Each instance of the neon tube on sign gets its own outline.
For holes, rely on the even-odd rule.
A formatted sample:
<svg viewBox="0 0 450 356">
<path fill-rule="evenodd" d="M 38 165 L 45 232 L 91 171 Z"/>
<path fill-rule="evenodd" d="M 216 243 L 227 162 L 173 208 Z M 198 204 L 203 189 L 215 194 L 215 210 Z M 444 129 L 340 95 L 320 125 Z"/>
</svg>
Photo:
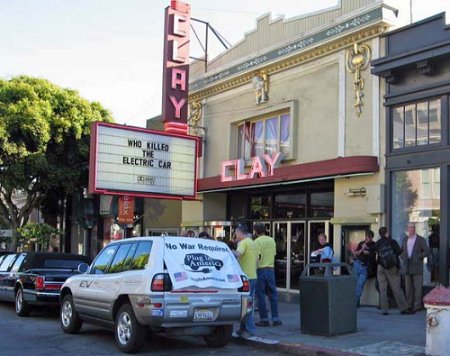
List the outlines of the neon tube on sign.
<svg viewBox="0 0 450 356">
<path fill-rule="evenodd" d="M 271 156 L 266 154 L 259 156 L 255 156 L 251 158 L 251 162 L 250 169 L 246 171 L 245 166 L 245 161 L 242 159 L 223 161 L 221 169 L 221 182 L 227 182 L 241 180 L 252 179 L 256 177 L 262 178 L 274 175 L 274 169 L 278 167 L 282 159 L 282 154 L 279 151 Z"/>
<path fill-rule="evenodd" d="M 165 17 L 164 67 L 163 70 L 163 90 L 162 113 L 163 121 L 167 130 L 172 131 L 174 130 L 180 133 L 187 133 L 188 97 L 189 65 L 189 43 L 190 13 L 190 5 L 179 1 L 171 1 L 171 6 L 166 8 Z"/>
</svg>

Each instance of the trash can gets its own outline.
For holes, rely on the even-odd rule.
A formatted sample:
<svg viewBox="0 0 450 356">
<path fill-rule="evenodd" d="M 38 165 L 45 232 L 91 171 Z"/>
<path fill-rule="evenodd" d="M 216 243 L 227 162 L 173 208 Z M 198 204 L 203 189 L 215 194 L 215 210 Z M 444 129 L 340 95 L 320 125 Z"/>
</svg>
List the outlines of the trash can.
<svg viewBox="0 0 450 356">
<path fill-rule="evenodd" d="M 342 263 L 313 263 L 306 266 L 300 277 L 300 318 L 301 332 L 303 333 L 327 336 L 356 332 L 357 328 L 356 285 L 356 277 L 353 273 L 352 269 L 348 264 Z M 347 270 L 347 274 L 333 275 L 333 269 L 339 267 Z"/>
<path fill-rule="evenodd" d="M 425 296 L 423 300 L 426 310 L 427 308 L 426 329 L 426 355 L 450 355 L 450 289 L 446 288 L 442 286 L 438 286 Z"/>
</svg>

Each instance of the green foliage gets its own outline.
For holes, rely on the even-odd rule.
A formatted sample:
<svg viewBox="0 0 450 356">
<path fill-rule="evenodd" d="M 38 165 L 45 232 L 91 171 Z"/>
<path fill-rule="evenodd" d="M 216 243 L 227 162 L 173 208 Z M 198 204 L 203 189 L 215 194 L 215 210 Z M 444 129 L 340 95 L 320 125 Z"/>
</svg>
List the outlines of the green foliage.
<svg viewBox="0 0 450 356">
<path fill-rule="evenodd" d="M 93 121 L 111 121 L 110 113 L 97 103 L 91 103 L 83 98 L 75 91 L 61 88 L 44 79 L 21 76 L 8 80 L 0 80 L 0 166 L 2 170 L 1 182 L 3 186 L 19 189 L 29 189 L 31 184 L 33 188 L 44 192 L 55 187 L 62 187 L 69 191 L 73 191 L 86 176 L 88 160 L 90 126 Z"/>
<path fill-rule="evenodd" d="M 0 224 L 16 228 L 25 224 L 31 211 L 50 195 L 60 198 L 87 185 L 90 136 L 91 124 L 96 121 L 112 122 L 111 114 L 98 103 L 92 103 L 81 97 L 76 91 L 61 88 L 44 79 L 22 76 L 8 80 L 0 79 Z M 27 197 L 27 203 L 20 208 L 14 205 L 11 196 L 15 191 L 23 191 Z"/>
<path fill-rule="evenodd" d="M 47 224 L 41 223 L 29 223 L 24 226 L 17 229 L 20 235 L 20 242 L 26 243 L 31 240 L 41 245 L 44 250 L 46 250 L 49 248 L 51 237 L 60 234 L 59 230 Z"/>
</svg>

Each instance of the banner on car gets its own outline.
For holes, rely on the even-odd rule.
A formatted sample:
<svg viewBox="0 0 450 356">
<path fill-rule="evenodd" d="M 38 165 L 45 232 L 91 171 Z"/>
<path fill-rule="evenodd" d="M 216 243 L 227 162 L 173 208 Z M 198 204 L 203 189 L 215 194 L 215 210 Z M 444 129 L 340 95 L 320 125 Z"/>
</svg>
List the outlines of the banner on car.
<svg viewBox="0 0 450 356">
<path fill-rule="evenodd" d="M 231 251 L 226 244 L 218 241 L 194 238 L 172 237 L 165 237 L 165 247 L 164 258 L 172 283 L 174 289 L 178 289 L 190 287 L 209 288 L 236 289 L 242 286 L 241 276 L 243 273 L 236 259 Z"/>
</svg>

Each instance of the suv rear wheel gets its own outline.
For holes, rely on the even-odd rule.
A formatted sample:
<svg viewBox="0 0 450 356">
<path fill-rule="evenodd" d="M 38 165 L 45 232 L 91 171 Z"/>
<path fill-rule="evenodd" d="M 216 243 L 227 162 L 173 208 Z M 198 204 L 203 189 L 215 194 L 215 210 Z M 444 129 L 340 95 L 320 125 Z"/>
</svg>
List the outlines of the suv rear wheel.
<svg viewBox="0 0 450 356">
<path fill-rule="evenodd" d="M 131 305 L 127 303 L 121 306 L 117 314 L 115 325 L 115 336 L 116 342 L 121 351 L 128 353 L 134 353 L 138 351 L 143 345 L 145 340 L 146 329 L 138 323 Z"/>
<path fill-rule="evenodd" d="M 62 330 L 67 333 L 72 334 L 78 333 L 82 326 L 83 321 L 79 318 L 78 314 L 75 309 L 72 296 L 73 295 L 69 294 L 64 297 L 61 305 L 60 314 L 60 322 Z"/>
<path fill-rule="evenodd" d="M 16 292 L 15 302 L 15 306 L 16 314 L 21 317 L 30 315 L 31 309 L 27 302 L 24 299 L 23 291 L 22 287 L 19 287 Z"/>
<path fill-rule="evenodd" d="M 222 326 L 219 326 L 214 329 L 210 335 L 203 336 L 206 343 L 209 347 L 222 347 L 226 346 L 229 342 L 232 335 L 233 327 L 232 325 L 226 325 Z"/>
</svg>

